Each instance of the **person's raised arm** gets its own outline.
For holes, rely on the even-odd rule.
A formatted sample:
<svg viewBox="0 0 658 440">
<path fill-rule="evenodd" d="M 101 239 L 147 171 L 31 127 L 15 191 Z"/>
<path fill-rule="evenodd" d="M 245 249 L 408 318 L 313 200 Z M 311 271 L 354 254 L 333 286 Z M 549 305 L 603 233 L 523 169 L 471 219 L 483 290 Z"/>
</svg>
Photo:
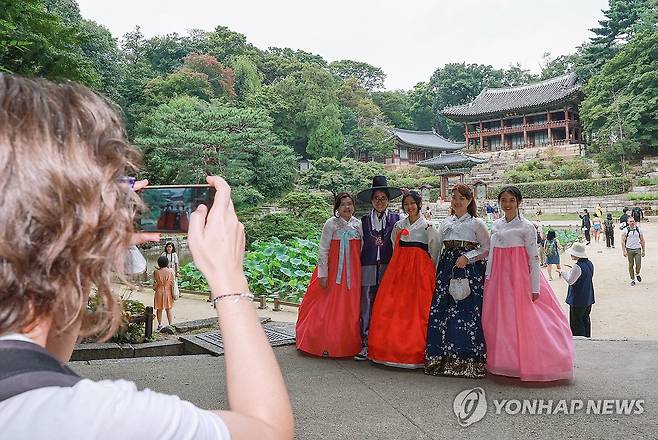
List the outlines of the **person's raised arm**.
<svg viewBox="0 0 658 440">
<path fill-rule="evenodd" d="M 294 431 L 292 410 L 285 384 L 277 361 L 264 333 L 251 301 L 247 298 L 234 296 L 218 299 L 215 303 L 224 342 L 227 390 L 229 411 L 216 411 L 227 426 L 233 440 L 250 439 L 292 439 Z M 226 295 L 247 293 L 249 288 L 243 270 L 243 259 L 245 247 L 244 227 L 237 219 L 230 196 L 230 188 L 222 178 L 213 176 L 206 180 L 217 189 L 214 204 L 210 211 L 202 204 L 190 217 L 188 242 L 196 265 L 206 277 L 214 299 Z"/>
</svg>

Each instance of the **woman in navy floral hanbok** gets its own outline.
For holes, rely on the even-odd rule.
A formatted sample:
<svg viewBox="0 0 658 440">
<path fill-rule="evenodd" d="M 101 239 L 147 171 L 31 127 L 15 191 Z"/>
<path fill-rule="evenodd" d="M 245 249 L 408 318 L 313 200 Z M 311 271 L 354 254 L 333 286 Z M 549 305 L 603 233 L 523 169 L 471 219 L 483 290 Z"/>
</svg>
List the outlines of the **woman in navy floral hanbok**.
<svg viewBox="0 0 658 440">
<path fill-rule="evenodd" d="M 467 185 L 459 184 L 452 189 L 451 215 L 443 221 L 439 229 L 442 250 L 437 267 L 436 289 L 433 297 L 428 326 L 425 368 L 425 374 L 478 378 L 485 376 L 486 351 L 481 321 L 483 294 L 486 266 L 485 260 L 489 249 L 489 234 L 483 220 L 476 218 L 477 210 L 472 190 Z M 449 291 L 450 280 L 454 278 L 467 278 L 470 289 L 470 295 L 463 299 L 455 300 Z"/>
</svg>

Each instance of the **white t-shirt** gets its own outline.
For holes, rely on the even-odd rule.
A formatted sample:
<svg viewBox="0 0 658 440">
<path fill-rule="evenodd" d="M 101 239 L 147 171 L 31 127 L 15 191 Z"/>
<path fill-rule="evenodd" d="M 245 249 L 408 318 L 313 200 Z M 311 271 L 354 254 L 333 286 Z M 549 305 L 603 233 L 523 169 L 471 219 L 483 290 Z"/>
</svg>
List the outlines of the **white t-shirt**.
<svg viewBox="0 0 658 440">
<path fill-rule="evenodd" d="M 230 433 L 221 418 L 209 411 L 203 410 L 176 396 L 158 393 L 147 389 L 139 392 L 134 383 L 123 380 L 107 380 L 96 382 L 84 378 L 72 387 L 47 387 L 29 391 L 0 402 L 0 439 L 5 440 L 45 439 L 96 439 L 185 440 L 190 439 L 211 440 L 230 440 Z"/>
<path fill-rule="evenodd" d="M 622 241 L 625 240 L 625 247 L 628 249 L 641 249 L 641 242 L 640 238 L 641 236 L 641 232 L 637 226 L 632 230 L 626 228 L 622 233 Z"/>
</svg>

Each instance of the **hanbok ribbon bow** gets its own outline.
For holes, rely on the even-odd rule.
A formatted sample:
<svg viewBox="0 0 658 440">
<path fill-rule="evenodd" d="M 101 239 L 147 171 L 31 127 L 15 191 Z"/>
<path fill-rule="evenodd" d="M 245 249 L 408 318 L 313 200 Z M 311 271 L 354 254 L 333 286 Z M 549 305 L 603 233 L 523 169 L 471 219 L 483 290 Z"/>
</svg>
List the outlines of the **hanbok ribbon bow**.
<svg viewBox="0 0 658 440">
<path fill-rule="evenodd" d="M 348 289 L 351 289 L 351 279 L 350 248 L 349 240 L 359 237 L 358 234 L 354 229 L 350 229 L 342 232 L 340 235 L 339 258 L 338 265 L 338 270 L 335 283 L 341 285 L 343 268 L 346 261 L 347 267 L 347 283 Z"/>
</svg>

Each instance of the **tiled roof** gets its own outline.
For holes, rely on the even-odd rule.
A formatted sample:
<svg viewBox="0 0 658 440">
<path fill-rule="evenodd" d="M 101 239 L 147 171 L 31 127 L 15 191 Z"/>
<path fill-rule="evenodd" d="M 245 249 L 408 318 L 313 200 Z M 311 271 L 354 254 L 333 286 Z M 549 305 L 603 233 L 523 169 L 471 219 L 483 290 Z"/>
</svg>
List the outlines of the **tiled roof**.
<svg viewBox="0 0 658 440">
<path fill-rule="evenodd" d="M 473 101 L 467 104 L 448 107 L 442 110 L 443 114 L 452 119 L 461 121 L 470 119 L 474 116 L 482 116 L 518 110 L 539 108 L 561 103 L 570 100 L 580 99 L 582 92 L 575 73 L 571 73 L 536 83 L 517 87 L 484 89 Z"/>
<path fill-rule="evenodd" d="M 464 148 L 464 143 L 456 143 L 449 140 L 432 131 L 418 131 L 399 129 L 395 129 L 394 132 L 395 137 L 400 141 L 405 144 L 429 149 L 445 151 L 456 151 Z"/>
<path fill-rule="evenodd" d="M 464 168 L 472 167 L 479 164 L 487 162 L 487 159 L 465 154 L 462 152 L 454 152 L 450 153 L 447 153 L 422 161 L 416 163 L 416 165 L 432 169 L 437 169 L 441 170 L 445 169 Z"/>
</svg>

